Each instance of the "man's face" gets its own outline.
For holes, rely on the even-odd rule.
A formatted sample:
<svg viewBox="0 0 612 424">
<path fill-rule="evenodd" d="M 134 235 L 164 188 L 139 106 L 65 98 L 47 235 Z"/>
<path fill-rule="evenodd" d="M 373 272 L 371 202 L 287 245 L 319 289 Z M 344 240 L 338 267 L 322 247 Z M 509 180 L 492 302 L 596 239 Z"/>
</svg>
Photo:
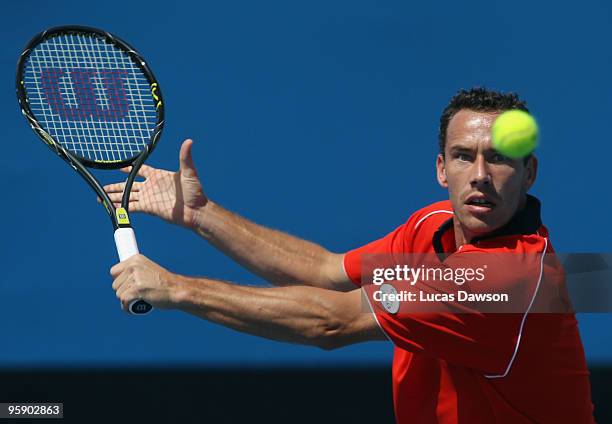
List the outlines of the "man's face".
<svg viewBox="0 0 612 424">
<path fill-rule="evenodd" d="M 478 112 L 462 109 L 453 116 L 448 124 L 445 152 L 445 157 L 438 155 L 436 166 L 438 180 L 441 186 L 449 189 L 449 196 L 455 212 L 455 226 L 464 242 L 469 242 L 473 237 L 485 235 L 505 225 L 523 204 L 526 193 L 536 179 L 537 161 L 533 156 L 525 166 L 523 159 L 511 159 L 502 155 L 493 149 L 491 142 L 491 126 L 500 113 Z"/>
</svg>

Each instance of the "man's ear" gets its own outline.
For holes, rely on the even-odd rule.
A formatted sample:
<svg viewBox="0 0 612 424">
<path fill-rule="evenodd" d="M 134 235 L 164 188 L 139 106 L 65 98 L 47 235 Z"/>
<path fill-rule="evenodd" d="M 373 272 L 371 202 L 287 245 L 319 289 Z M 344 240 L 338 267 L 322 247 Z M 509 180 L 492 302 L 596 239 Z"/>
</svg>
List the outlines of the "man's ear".
<svg viewBox="0 0 612 424">
<path fill-rule="evenodd" d="M 437 179 L 440 186 L 444 188 L 448 188 L 448 184 L 445 167 L 445 160 L 443 155 L 442 154 L 438 154 L 436 161 Z"/>
<path fill-rule="evenodd" d="M 538 162 L 537 158 L 533 155 L 532 155 L 525 166 L 525 177 L 523 185 L 526 191 L 530 189 L 535 182 L 537 176 Z"/>
</svg>

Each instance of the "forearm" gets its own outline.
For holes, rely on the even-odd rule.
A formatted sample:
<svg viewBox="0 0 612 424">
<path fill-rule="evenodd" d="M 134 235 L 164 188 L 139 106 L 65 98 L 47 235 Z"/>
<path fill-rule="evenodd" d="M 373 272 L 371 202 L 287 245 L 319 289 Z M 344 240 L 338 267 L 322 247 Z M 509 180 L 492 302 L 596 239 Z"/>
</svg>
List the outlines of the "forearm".
<svg viewBox="0 0 612 424">
<path fill-rule="evenodd" d="M 202 318 L 245 333 L 280 341 L 317 346 L 326 350 L 358 342 L 384 338 L 371 314 L 361 307 L 360 289 L 345 293 L 311 287 L 301 286 L 270 288 L 250 287 L 240 286 L 210 279 L 176 276 L 180 281 L 174 303 L 176 308 Z"/>
<path fill-rule="evenodd" d="M 317 244 L 274 230 L 256 224 L 225 209 L 211 201 L 195 213 L 193 229 L 217 248 L 256 274 L 277 285 L 292 285 L 299 284 L 338 290 L 345 290 L 354 288 L 347 284 L 341 263 L 342 256 L 328 251 Z"/>
</svg>

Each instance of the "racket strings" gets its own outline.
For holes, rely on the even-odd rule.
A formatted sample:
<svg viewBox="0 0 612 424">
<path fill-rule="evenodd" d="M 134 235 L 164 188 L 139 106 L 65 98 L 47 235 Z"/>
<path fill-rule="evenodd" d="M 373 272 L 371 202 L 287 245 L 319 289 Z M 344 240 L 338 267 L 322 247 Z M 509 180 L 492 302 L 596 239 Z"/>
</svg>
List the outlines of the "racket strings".
<svg viewBox="0 0 612 424">
<path fill-rule="evenodd" d="M 135 157 L 150 143 L 157 123 L 156 103 L 152 95 L 150 83 L 140 68 L 135 64 L 127 53 L 100 36 L 73 34 L 61 34 L 48 39 L 37 45 L 30 53 L 25 65 L 23 79 L 29 105 L 34 116 L 51 137 L 71 152 L 95 162 L 119 162 Z"/>
</svg>

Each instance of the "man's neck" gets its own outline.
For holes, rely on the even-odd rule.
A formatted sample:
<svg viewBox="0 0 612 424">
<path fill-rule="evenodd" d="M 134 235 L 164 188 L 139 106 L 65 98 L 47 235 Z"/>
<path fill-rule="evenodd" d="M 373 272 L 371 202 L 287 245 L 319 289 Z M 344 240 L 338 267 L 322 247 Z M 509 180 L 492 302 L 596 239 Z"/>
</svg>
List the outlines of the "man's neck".
<svg viewBox="0 0 612 424">
<path fill-rule="evenodd" d="M 475 234 L 472 234 L 465 228 L 462 225 L 457 219 L 453 219 L 453 230 L 454 232 L 456 249 L 458 250 L 461 246 L 469 243 L 475 236 Z"/>
<path fill-rule="evenodd" d="M 488 232 L 482 233 L 475 233 L 470 231 L 461 224 L 457 219 L 453 219 L 453 227 L 455 239 L 455 243 L 457 250 L 463 245 L 471 243 L 474 238 L 479 237 L 483 237 L 496 231 L 497 229 L 492 230 Z M 526 200 L 527 196 L 523 195 L 518 207 L 511 219 L 512 220 L 515 215 L 522 210 L 523 210 L 526 204 Z"/>
</svg>

